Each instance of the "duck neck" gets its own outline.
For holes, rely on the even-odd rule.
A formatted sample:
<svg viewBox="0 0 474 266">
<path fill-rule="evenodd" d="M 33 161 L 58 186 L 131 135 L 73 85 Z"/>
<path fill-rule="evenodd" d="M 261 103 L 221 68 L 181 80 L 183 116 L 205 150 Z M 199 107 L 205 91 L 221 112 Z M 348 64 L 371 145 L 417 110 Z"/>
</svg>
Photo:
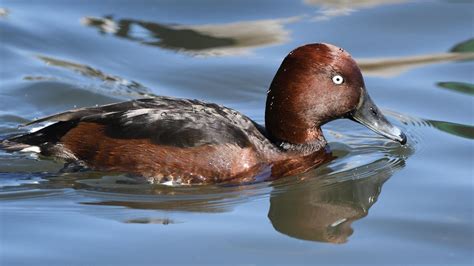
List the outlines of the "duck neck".
<svg viewBox="0 0 474 266">
<path fill-rule="evenodd" d="M 282 151 L 292 153 L 297 153 L 305 155 L 311 154 L 315 152 L 319 151 L 325 147 L 327 143 L 322 133 L 319 127 L 315 133 L 307 132 L 312 135 L 317 134 L 317 137 L 308 137 L 305 142 L 301 143 L 296 143 L 293 141 L 289 141 L 271 137 L 271 141 L 281 149 Z"/>
<path fill-rule="evenodd" d="M 316 124 L 305 123 L 305 120 L 300 119 L 296 116 L 292 115 L 292 112 L 281 112 L 269 107 L 267 102 L 267 107 L 265 115 L 265 124 L 267 136 L 269 140 L 285 152 L 294 152 L 302 154 L 311 154 L 324 148 L 327 143 L 323 135 L 321 128 Z"/>
<path fill-rule="evenodd" d="M 320 113 L 319 109 L 327 109 L 326 104 L 319 104 L 316 109 L 314 104 L 320 102 L 321 95 L 317 93 L 307 93 L 309 86 L 315 86 L 319 83 L 312 67 L 312 61 L 300 60 L 307 57 L 300 57 L 290 53 L 283 61 L 274 78 L 267 93 L 266 107 L 265 112 L 265 124 L 268 137 L 271 141 L 285 151 L 312 152 L 322 149 L 326 144 L 320 126 L 329 119 Z M 311 88 L 310 91 L 318 91 L 317 88 Z"/>
</svg>

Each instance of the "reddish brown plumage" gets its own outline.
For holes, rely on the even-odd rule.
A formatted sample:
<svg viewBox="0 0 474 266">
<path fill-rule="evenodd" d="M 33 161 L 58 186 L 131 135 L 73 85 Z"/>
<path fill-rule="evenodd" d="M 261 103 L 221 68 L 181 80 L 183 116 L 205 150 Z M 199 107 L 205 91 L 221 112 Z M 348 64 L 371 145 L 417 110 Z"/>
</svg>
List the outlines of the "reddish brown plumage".
<svg viewBox="0 0 474 266">
<path fill-rule="evenodd" d="M 258 127 L 255 122 L 232 109 L 195 100 L 178 99 L 158 96 L 152 99 L 142 99 L 109 105 L 69 111 L 32 122 L 33 123 L 50 120 L 61 121 L 36 132 L 12 138 L 1 144 L 12 150 L 21 149 L 25 146 L 13 144 L 17 143 L 40 147 L 42 153 L 67 160 L 77 159 L 85 162 L 88 167 L 96 170 L 128 173 L 144 177 L 153 182 L 174 181 L 187 184 L 228 182 L 239 183 L 278 178 L 283 176 L 299 174 L 326 162 L 332 158 L 325 148 L 326 143 L 320 126 L 333 119 L 350 116 L 378 133 L 402 143 L 406 142 L 406 136 L 387 121 L 373 103 L 366 91 L 362 75 L 356 63 L 346 51 L 329 44 L 310 44 L 295 49 L 284 59 L 271 84 L 267 98 L 265 116 L 266 129 Z"/>
<path fill-rule="evenodd" d="M 78 158 L 84 161 L 93 169 L 120 172 L 125 172 L 150 178 L 156 181 L 179 180 L 184 183 L 209 183 L 234 179 L 239 179 L 251 181 L 251 177 L 257 173 L 263 165 L 255 151 L 251 147 L 241 148 L 235 145 L 206 145 L 195 147 L 188 147 L 184 148 L 154 144 L 148 139 L 121 139 L 109 137 L 105 132 L 105 126 L 100 124 L 81 122 L 61 138 L 60 142 Z"/>
<path fill-rule="evenodd" d="M 347 52 L 334 46 L 325 44 L 311 44 L 300 47 L 289 53 L 280 66 L 271 84 L 267 97 L 265 121 L 267 129 L 272 139 L 300 144 L 318 141 L 323 137 L 319 126 L 331 120 L 345 115 L 356 107 L 360 97 L 362 87 L 364 87 L 363 80 L 357 65 Z M 336 86 L 332 81 L 332 76 L 343 73 L 346 79 L 344 83 Z"/>
<path fill-rule="evenodd" d="M 266 180 L 299 173 L 306 171 L 330 159 L 330 155 L 323 150 L 305 156 L 296 153 L 283 156 L 271 153 L 261 154 L 253 147 L 242 148 L 235 145 L 210 145 L 182 148 L 155 144 L 148 139 L 120 139 L 107 136 L 104 125 L 95 123 L 81 122 L 62 137 L 59 141 L 79 159 L 85 161 L 92 169 L 115 172 L 124 172 L 145 177 L 152 182 L 175 181 L 187 184 L 194 183 L 201 183 L 230 182 L 234 183 L 253 182 L 256 176 L 267 168 L 271 169 L 271 173 L 261 178 Z"/>
</svg>

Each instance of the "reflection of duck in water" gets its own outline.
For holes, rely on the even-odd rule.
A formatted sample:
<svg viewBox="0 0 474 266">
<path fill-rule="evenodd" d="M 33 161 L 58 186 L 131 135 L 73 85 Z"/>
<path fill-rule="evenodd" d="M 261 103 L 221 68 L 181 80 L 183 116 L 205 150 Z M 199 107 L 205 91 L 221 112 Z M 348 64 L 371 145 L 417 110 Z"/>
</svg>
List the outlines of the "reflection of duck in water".
<svg viewBox="0 0 474 266">
<path fill-rule="evenodd" d="M 393 167 L 380 168 L 380 164 L 385 165 L 387 160 L 379 160 L 364 167 L 364 172 L 373 172 L 371 176 L 363 179 L 350 179 L 339 182 L 337 177 L 332 183 L 326 184 L 320 179 L 312 179 L 302 183 L 282 188 L 277 188 L 272 191 L 268 216 L 275 230 L 292 237 L 306 240 L 336 243 L 345 243 L 353 231 L 351 227 L 352 222 L 366 216 L 370 207 L 375 203 L 385 181 L 392 175 Z M 398 160 L 395 167 L 403 166 L 404 161 Z M 358 175 L 358 169 L 352 169 L 350 175 Z M 342 175 L 348 175 L 345 171 Z"/>
<path fill-rule="evenodd" d="M 396 148 L 381 155 L 379 159 L 356 167 L 347 165 L 339 166 L 340 162 L 331 163 L 299 176 L 271 184 L 273 188 L 270 195 L 270 207 L 268 213 L 268 218 L 277 232 L 299 239 L 314 241 L 334 243 L 345 243 L 353 231 L 351 224 L 367 215 L 369 209 L 377 200 L 383 185 L 393 173 L 405 165 L 404 156 L 400 156 L 400 150 Z M 108 194 L 92 193 L 97 201 L 84 203 L 89 205 L 104 206 L 120 206 L 135 209 L 165 211 L 151 214 L 147 216 L 132 216 L 128 213 L 118 208 L 118 213 L 113 213 L 112 218 L 129 223 L 161 223 L 169 220 L 168 211 L 174 212 L 178 211 L 210 213 L 231 211 L 235 206 L 259 197 L 268 193 L 267 185 L 261 184 L 256 184 L 249 186 L 219 187 L 207 186 L 196 187 L 192 189 L 180 187 L 154 186 L 148 187 L 146 191 L 154 195 L 125 194 L 117 198 Z M 366 150 L 362 147 L 348 149 L 344 146 L 338 147 L 332 144 L 337 149 L 333 152 L 342 158 L 335 160 L 352 160 L 356 157 L 373 156 L 373 151 Z M 99 187 L 103 189 L 119 192 L 115 183 L 110 183 L 113 179 L 108 180 L 94 179 L 87 179 L 80 183 L 91 187 L 95 190 Z M 129 192 L 134 187 L 123 185 L 123 190 Z M 405 155 L 410 156 L 411 150 L 404 149 Z M 86 187 L 76 187 L 76 189 L 83 189 Z M 101 211 L 97 214 L 104 215 Z"/>
<path fill-rule="evenodd" d="M 81 23 L 88 26 L 95 27 L 102 33 L 108 33 L 113 34 L 119 37 L 145 44 L 173 50 L 182 51 L 198 55 L 231 55 L 244 53 L 253 48 L 277 44 L 286 42 L 289 38 L 289 33 L 284 29 L 283 25 L 297 20 L 298 18 L 275 19 L 248 21 L 224 24 L 190 25 L 182 25 L 164 24 L 140 20 L 130 19 L 126 19 L 114 20 L 112 17 L 108 16 L 103 18 L 91 17 L 85 17 L 81 19 Z"/>
<path fill-rule="evenodd" d="M 102 18 L 92 17 L 84 17 L 81 21 L 84 25 L 95 27 L 103 34 L 109 33 L 119 37 L 149 45 L 196 55 L 235 55 L 245 53 L 254 48 L 285 43 L 289 38 L 289 32 L 283 26 L 301 18 L 299 17 L 251 21 L 222 24 L 194 25 L 170 25 L 131 19 L 114 20 L 110 15 Z M 431 64 L 453 61 L 470 60 L 474 59 L 474 53 L 470 52 L 462 53 L 455 51 L 441 53 L 388 58 L 363 58 L 356 60 L 365 75 L 387 77 L 396 76 L 411 69 Z M 308 4 L 320 4 L 334 8 L 344 8 L 348 6 L 365 7 L 385 3 L 384 1 L 359 1 L 355 2 L 343 1 L 336 2 L 324 1 L 314 1 L 308 0 Z M 394 0 L 393 2 L 403 2 Z"/>
</svg>

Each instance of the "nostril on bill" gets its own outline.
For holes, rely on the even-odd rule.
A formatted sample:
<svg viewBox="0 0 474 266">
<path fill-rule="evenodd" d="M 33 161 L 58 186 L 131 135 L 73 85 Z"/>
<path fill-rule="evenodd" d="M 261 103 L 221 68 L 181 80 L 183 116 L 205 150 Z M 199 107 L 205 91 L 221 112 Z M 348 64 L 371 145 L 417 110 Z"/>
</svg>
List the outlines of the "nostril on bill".
<svg viewBox="0 0 474 266">
<path fill-rule="evenodd" d="M 371 107 L 370 110 L 370 111 L 373 116 L 377 116 L 378 114 L 377 110 L 375 108 Z"/>
</svg>

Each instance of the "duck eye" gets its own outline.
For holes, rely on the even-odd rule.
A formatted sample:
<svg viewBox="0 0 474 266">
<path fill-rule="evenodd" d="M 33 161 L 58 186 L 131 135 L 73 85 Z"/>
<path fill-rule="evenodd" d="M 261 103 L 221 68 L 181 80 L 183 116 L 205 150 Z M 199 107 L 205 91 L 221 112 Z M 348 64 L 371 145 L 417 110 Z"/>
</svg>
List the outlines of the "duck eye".
<svg viewBox="0 0 474 266">
<path fill-rule="evenodd" d="M 343 77 L 339 75 L 336 75 L 332 77 L 333 84 L 334 82 L 337 85 L 339 85 L 343 83 L 344 81 Z"/>
</svg>

